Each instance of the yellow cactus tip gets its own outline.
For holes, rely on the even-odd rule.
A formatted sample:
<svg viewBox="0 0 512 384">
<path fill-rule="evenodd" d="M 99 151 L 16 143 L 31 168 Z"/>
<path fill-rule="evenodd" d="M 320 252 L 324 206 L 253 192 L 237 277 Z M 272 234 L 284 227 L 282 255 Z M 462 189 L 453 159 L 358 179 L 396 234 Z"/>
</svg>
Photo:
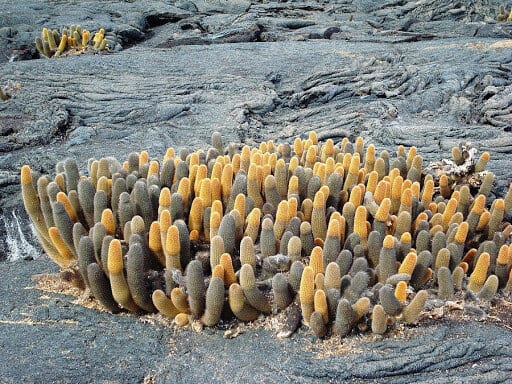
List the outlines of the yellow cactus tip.
<svg viewBox="0 0 512 384">
<path fill-rule="evenodd" d="M 459 267 L 461 267 L 465 274 L 466 273 L 467 273 L 469 269 L 469 266 L 467 262 L 461 262 L 460 264 L 459 262 Z"/>
<path fill-rule="evenodd" d="M 404 206 L 411 206 L 413 197 L 412 190 L 409 188 L 404 191 L 403 191 L 401 199 Z"/>
<path fill-rule="evenodd" d="M 496 262 L 501 265 L 507 265 L 508 263 L 508 249 L 509 247 L 505 244 L 506 245 L 502 245 L 499 250 Z"/>
<path fill-rule="evenodd" d="M 113 274 L 117 274 L 122 273 L 123 269 L 123 262 L 122 249 L 121 242 L 117 239 L 113 239 L 110 243 L 108 251 L 108 256 L 107 267 L 109 272 Z"/>
<path fill-rule="evenodd" d="M 49 229 L 48 227 L 48 232 L 51 237 L 60 237 L 60 235 L 58 229 L 55 227 L 50 227 Z"/>
<path fill-rule="evenodd" d="M 398 271 L 399 274 L 403 273 L 408 274 L 412 276 L 414 268 L 415 268 L 417 261 L 417 257 L 416 253 L 410 251 L 404 259 Z"/>
<path fill-rule="evenodd" d="M 198 230 L 194 229 L 195 230 L 190 231 L 189 237 L 191 241 L 196 241 L 197 243 L 200 239 L 200 238 Z"/>
<path fill-rule="evenodd" d="M 313 203 L 313 208 L 315 208 L 320 209 L 324 207 L 325 203 L 325 199 L 324 195 L 322 191 L 318 191 L 315 195 Z"/>
<path fill-rule="evenodd" d="M 101 223 L 103 223 L 106 229 L 108 234 L 113 235 L 115 232 L 115 228 L 116 224 L 115 223 L 115 219 L 112 211 L 108 208 L 104 209 L 101 215 Z"/>
<path fill-rule="evenodd" d="M 465 221 L 461 223 L 457 229 L 457 231 L 454 238 L 455 242 L 459 243 L 460 244 L 465 242 L 469 229 L 469 224 Z"/>
<path fill-rule="evenodd" d="M 408 232 L 404 232 L 401 236 L 400 241 L 403 243 L 411 243 L 412 239 L 411 234 Z"/>
<path fill-rule="evenodd" d="M 384 198 L 381 202 L 381 203 L 379 207 L 375 216 L 375 220 L 382 222 L 385 222 L 388 218 L 389 213 L 391 206 L 391 200 L 388 198 Z"/>
<path fill-rule="evenodd" d="M 496 209 L 500 211 L 503 211 L 505 208 L 505 203 L 503 199 L 496 199 L 494 205 L 494 209 Z"/>
<path fill-rule="evenodd" d="M 338 220 L 333 220 L 331 217 L 331 219 L 328 226 L 327 232 L 327 236 L 338 237 L 340 236 L 340 225 Z"/>
<path fill-rule="evenodd" d="M 225 271 L 222 265 L 219 264 L 215 266 L 212 272 L 212 279 L 216 277 L 219 277 L 224 280 L 224 275 Z"/>
<path fill-rule="evenodd" d="M 183 327 L 189 324 L 189 318 L 188 314 L 184 313 L 180 313 L 175 316 L 174 321 L 178 327 Z"/>
<path fill-rule="evenodd" d="M 407 283 L 404 281 L 400 281 L 397 285 L 395 289 L 395 296 L 400 302 L 405 303 L 407 296 Z"/>
<path fill-rule="evenodd" d="M 386 235 L 383 242 L 383 247 L 387 249 L 391 249 L 394 248 L 395 241 L 393 236 L 391 235 Z"/>
<path fill-rule="evenodd" d="M 311 140 L 311 141 L 314 145 L 318 144 L 318 136 L 316 132 L 314 131 L 310 131 L 309 136 L 309 140 Z"/>
<path fill-rule="evenodd" d="M 475 200 L 473 208 L 474 209 L 476 213 L 481 214 L 484 208 L 485 208 L 485 204 L 486 200 L 485 195 L 478 195 L 476 199 Z"/>
<path fill-rule="evenodd" d="M 286 221 L 288 218 L 288 203 L 286 200 L 282 200 L 279 204 L 277 208 L 276 219 L 278 221 Z"/>
<path fill-rule="evenodd" d="M 174 255 L 179 254 L 180 250 L 179 232 L 178 228 L 174 225 L 172 225 L 168 228 L 167 232 L 166 245 L 166 249 L 168 253 Z"/>
<path fill-rule="evenodd" d="M 32 175 L 31 170 L 29 165 L 24 165 L 21 169 L 21 184 L 27 184 L 32 183 Z"/>
</svg>

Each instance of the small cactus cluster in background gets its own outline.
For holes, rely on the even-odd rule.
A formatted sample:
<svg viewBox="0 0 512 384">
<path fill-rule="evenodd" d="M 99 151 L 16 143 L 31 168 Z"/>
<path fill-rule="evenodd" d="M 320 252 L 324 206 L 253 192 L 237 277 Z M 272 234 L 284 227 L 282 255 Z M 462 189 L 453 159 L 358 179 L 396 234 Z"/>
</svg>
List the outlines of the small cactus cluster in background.
<svg viewBox="0 0 512 384">
<path fill-rule="evenodd" d="M 0 101 L 5 101 L 9 100 L 16 95 L 17 91 L 18 93 L 22 87 L 21 83 L 15 82 L 8 80 L 4 86 L 0 84 Z"/>
<path fill-rule="evenodd" d="M 378 154 L 373 144 L 365 147 L 361 137 L 353 143 L 346 138 L 336 144 L 331 138 L 322 143 L 312 131 L 307 139 L 296 138 L 292 145 L 263 142 L 257 147 L 224 145 L 218 132 L 212 135 L 212 148 L 193 152 L 185 148 L 177 153 L 170 147 L 162 160 L 151 159 L 147 152 L 131 153 L 123 165 L 113 158 L 91 159 L 88 164 L 88 176 L 80 175 L 76 161 L 68 160 L 58 163 L 54 180 L 42 175 L 36 182 L 28 165 L 20 170 L 23 200 L 45 252 L 62 268 L 74 271 L 90 291 L 110 312 L 129 311 L 133 313 L 159 312 L 183 326 L 196 318 L 207 327 L 236 318 L 244 322 L 294 307 L 299 308 L 303 321 L 319 338 L 333 334 L 345 336 L 356 328 L 383 335 L 394 322 L 414 323 L 432 293 L 442 300 L 452 300 L 459 291 L 472 292 L 481 300 L 489 300 L 501 289 L 512 290 L 512 224 L 506 221 L 512 207 L 512 185 L 505 197 L 490 201 L 493 173 L 485 171 L 489 153 L 476 157 L 475 150 L 463 145 L 452 150 L 453 159 L 422 168 L 423 159 L 412 146 L 407 152 L 401 145 L 393 159 L 385 149 Z"/>
<path fill-rule="evenodd" d="M 41 36 L 35 39 L 36 47 L 40 55 L 48 58 L 80 54 L 88 52 L 108 51 L 108 43 L 105 37 L 105 30 L 102 28 L 94 34 L 92 41 L 90 32 L 79 25 L 71 25 L 69 30 L 66 28 L 62 28 L 60 33 L 55 29 L 43 28 Z"/>
<path fill-rule="evenodd" d="M 508 12 L 507 12 L 505 7 L 503 4 L 502 7 L 501 5 L 497 14 L 497 18 L 496 18 L 498 22 L 512 22 L 512 9 Z"/>
<path fill-rule="evenodd" d="M 1 101 L 5 101 L 10 99 L 10 96 L 8 94 L 4 93 L 3 89 L 0 85 L 0 99 Z"/>
</svg>

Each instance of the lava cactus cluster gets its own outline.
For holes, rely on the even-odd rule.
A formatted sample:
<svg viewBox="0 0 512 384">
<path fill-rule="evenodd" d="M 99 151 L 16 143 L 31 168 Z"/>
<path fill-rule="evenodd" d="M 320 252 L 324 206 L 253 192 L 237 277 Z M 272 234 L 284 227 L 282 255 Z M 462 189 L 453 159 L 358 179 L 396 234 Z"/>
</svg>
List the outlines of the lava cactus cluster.
<svg viewBox="0 0 512 384">
<path fill-rule="evenodd" d="M 302 320 L 317 336 L 346 335 L 356 328 L 382 334 L 397 322 L 415 323 L 430 294 L 449 301 L 462 290 L 482 300 L 489 300 L 501 289 L 511 290 L 512 248 L 510 244 L 512 225 L 506 221 L 512 207 L 512 188 L 504 198 L 492 198 L 493 174 L 484 170 L 490 155 L 463 146 L 452 148 L 453 159 L 425 167 L 414 146 L 407 151 L 401 145 L 392 157 L 386 150 L 378 153 L 373 145 L 364 146 L 363 139 L 320 142 L 313 131 L 307 139 L 296 138 L 292 144 L 262 142 L 258 147 L 223 145 L 221 136 L 214 132 L 210 149 L 197 151 L 168 149 L 163 159 L 152 159 L 147 152 L 131 153 L 123 164 L 112 158 L 90 159 L 86 175 L 81 175 L 74 159 L 57 163 L 55 177 L 42 176 L 35 180 L 28 165 L 20 170 L 23 200 L 45 252 L 64 270 L 74 271 L 88 291 L 110 312 L 128 311 L 138 314 L 157 311 L 183 325 L 197 319 L 207 326 L 237 319 L 247 322 L 291 307 L 300 308 Z"/>
<path fill-rule="evenodd" d="M 62 27 L 60 34 L 58 30 L 45 28 L 42 29 L 41 37 L 35 38 L 36 47 L 41 56 L 48 58 L 70 55 L 75 55 L 90 52 L 108 51 L 108 43 L 105 37 L 105 31 L 102 27 L 92 38 L 90 32 L 79 25 L 71 25 L 69 29 Z"/>
</svg>

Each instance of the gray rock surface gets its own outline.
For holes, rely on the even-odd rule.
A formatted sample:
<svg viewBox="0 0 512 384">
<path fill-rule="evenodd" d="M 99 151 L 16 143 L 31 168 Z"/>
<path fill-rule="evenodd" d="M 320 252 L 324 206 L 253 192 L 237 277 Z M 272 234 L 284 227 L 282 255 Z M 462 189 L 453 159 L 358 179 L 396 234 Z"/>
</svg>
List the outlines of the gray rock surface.
<svg viewBox="0 0 512 384">
<path fill-rule="evenodd" d="M 483 382 L 504 383 L 510 380 L 512 349 L 508 344 L 511 339 L 511 333 L 494 326 L 486 327 L 478 323 L 447 323 L 434 326 L 426 326 L 411 340 L 386 340 L 374 342 L 362 339 L 358 343 L 350 342 L 356 349 L 325 356 L 320 353 L 326 349 L 310 344 L 301 333 L 289 340 L 277 341 L 266 331 L 251 331 L 235 339 L 218 341 L 219 334 L 197 337 L 191 334 L 192 345 L 181 343 L 180 335 L 175 338 L 176 354 L 159 367 L 156 375 L 157 383 L 188 383 L 191 365 L 212 365 L 212 369 L 206 369 L 193 377 L 199 382 L 224 383 L 228 376 L 238 382 L 251 383 L 283 382 L 288 383 L 316 383 L 320 381 L 327 383 L 352 382 L 379 383 L 448 383 L 461 382 L 472 383 Z M 198 351 L 204 342 L 212 346 L 209 350 L 185 357 L 182 351 Z M 233 350 L 237 350 L 237 358 L 233 362 Z M 491 333 L 494 341 L 490 343 L 488 337 Z"/>
<path fill-rule="evenodd" d="M 212 131 L 220 130 L 226 142 L 253 143 L 266 138 L 281 142 L 315 129 L 321 139 L 363 136 L 366 142 L 393 151 L 398 144 L 417 146 L 427 162 L 449 156 L 451 147 L 465 140 L 492 154 L 489 169 L 496 173 L 495 193 L 502 193 L 512 180 L 512 41 L 512 23 L 495 22 L 500 0 L 414 1 L 252 2 L 241 0 L 205 0 L 100 2 L 96 0 L 47 2 L 31 0 L 20 2 L 0 1 L 0 85 L 12 98 L 0 102 L 0 259 L 33 258 L 39 251 L 23 210 L 19 190 L 19 168 L 27 163 L 38 173 L 53 174 L 56 162 L 66 157 L 76 158 L 84 171 L 87 159 L 112 155 L 123 161 L 131 151 L 148 150 L 151 156 L 161 156 L 167 147 L 206 147 Z M 218 331 L 197 335 L 180 333 L 170 356 L 166 358 L 169 330 L 144 324 L 135 319 L 94 312 L 71 304 L 62 295 L 50 300 L 49 309 L 36 309 L 41 292 L 22 289 L 30 284 L 29 274 L 46 271 L 48 262 L 0 263 L 2 282 L 2 355 L 0 381 L 15 382 L 21 371 L 26 382 L 138 382 L 153 370 L 158 382 L 210 382 L 207 373 L 218 369 L 217 383 L 237 375 L 245 382 L 302 381 L 368 380 L 389 382 L 430 381 L 433 375 L 438 382 L 505 382 L 509 365 L 511 332 L 485 324 L 443 324 L 425 329 L 425 338 L 365 345 L 362 352 L 320 361 L 304 351 L 303 334 L 280 343 L 262 331 L 250 332 L 234 340 L 223 340 Z M 39 60 L 33 41 L 43 27 L 58 28 L 77 23 L 93 31 L 104 26 L 112 53 Z M 34 325 L 20 325 L 27 313 L 36 320 Z M 29 367 L 37 357 L 38 377 Z M 63 329 L 62 319 L 73 321 Z"/>
<path fill-rule="evenodd" d="M 169 329 L 145 324 L 133 317 L 127 316 L 114 316 L 109 313 L 93 311 L 73 303 L 74 297 L 44 292 L 35 289 L 31 276 L 43 272 L 55 272 L 59 269 L 50 262 L 42 259 L 35 262 L 20 261 L 0 263 L 2 305 L 0 311 L 0 383 L 141 383 L 143 379 L 162 364 L 168 352 L 168 340 L 171 333 Z"/>
</svg>

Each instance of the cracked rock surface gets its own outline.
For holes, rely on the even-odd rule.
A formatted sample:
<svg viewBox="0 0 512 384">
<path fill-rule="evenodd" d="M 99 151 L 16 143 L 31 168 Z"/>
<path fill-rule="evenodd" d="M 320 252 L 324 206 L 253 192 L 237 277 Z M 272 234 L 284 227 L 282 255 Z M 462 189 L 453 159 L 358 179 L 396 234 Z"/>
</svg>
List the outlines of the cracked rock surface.
<svg viewBox="0 0 512 384">
<path fill-rule="evenodd" d="M 316 129 L 320 139 L 362 136 L 369 143 L 393 153 L 397 145 L 416 146 L 426 162 L 449 158 L 451 147 L 465 141 L 492 155 L 488 168 L 497 175 L 493 193 L 501 194 L 512 181 L 512 22 L 496 22 L 500 1 L 491 0 L 427 1 L 365 0 L 264 2 L 240 0 L 160 0 L 105 2 L 94 0 L 45 2 L 30 0 L 19 2 L 0 1 L 0 85 L 11 99 L 0 102 L 0 260 L 34 256 L 39 252 L 21 203 L 18 169 L 28 163 L 36 173 L 53 175 L 56 162 L 66 157 L 74 157 L 84 171 L 88 158 L 111 156 L 124 161 L 130 152 L 144 150 L 160 158 L 168 147 L 206 147 L 214 130 L 221 131 L 225 142 L 248 143 L 271 139 L 282 142 Z M 510 364 L 511 331 L 481 323 L 429 325 L 417 339 L 363 344 L 362 351 L 320 360 L 307 351 L 301 334 L 281 343 L 263 331 L 249 332 L 234 340 L 223 340 L 217 331 L 197 335 L 184 332 L 174 336 L 176 351 L 166 358 L 171 330 L 143 324 L 133 318 L 107 315 L 72 305 L 63 297 L 51 299 L 52 311 L 38 310 L 33 325 L 26 325 L 22 312 L 40 299 L 41 292 L 22 289 L 30 284 L 29 275 L 50 269 L 48 262 L 0 263 L 3 278 L 0 287 L 8 303 L 2 310 L 2 357 L 1 377 L 12 381 L 37 352 L 39 370 L 38 383 L 68 376 L 70 366 L 78 367 L 80 356 L 91 355 L 84 368 L 92 381 L 140 382 L 144 375 L 154 371 L 157 382 L 211 381 L 208 372 L 218 371 L 217 382 L 225 382 L 236 371 L 242 382 L 302 382 L 347 380 L 377 382 L 449 382 L 506 382 Z M 77 23 L 94 32 L 104 26 L 111 53 L 51 59 L 40 59 L 33 42 L 43 27 L 58 28 Z M 51 311 L 79 323 L 66 323 L 65 338 Z M 77 371 L 70 381 L 82 382 L 83 375 Z M 119 369 L 114 356 L 120 356 L 126 369 Z M 8 335 L 19 331 L 19 340 Z M 113 338 L 117 348 L 107 347 Z M 258 364 L 252 357 L 262 356 Z"/>
</svg>

